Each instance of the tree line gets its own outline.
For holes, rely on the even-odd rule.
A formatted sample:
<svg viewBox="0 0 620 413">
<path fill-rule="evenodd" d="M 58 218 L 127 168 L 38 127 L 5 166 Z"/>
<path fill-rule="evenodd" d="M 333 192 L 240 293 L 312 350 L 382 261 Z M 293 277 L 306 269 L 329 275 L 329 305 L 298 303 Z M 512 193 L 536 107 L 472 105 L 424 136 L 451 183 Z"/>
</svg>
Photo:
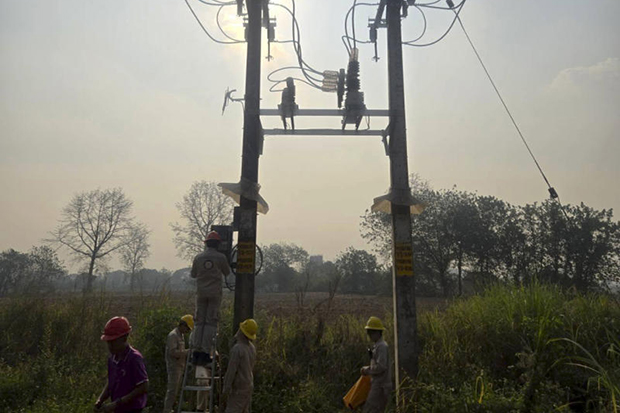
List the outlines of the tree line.
<svg viewBox="0 0 620 413">
<path fill-rule="evenodd" d="M 620 281 L 620 225 L 613 218 L 613 210 L 597 210 L 582 204 L 561 206 L 553 200 L 522 206 L 513 205 L 492 196 L 485 196 L 456 189 L 436 190 L 415 175 L 411 177 L 412 194 L 426 206 L 424 212 L 411 218 L 417 293 L 427 295 L 459 295 L 494 282 L 507 281 L 519 284 L 539 280 L 587 291 Z M 175 271 L 145 269 L 150 254 L 149 229 L 133 216 L 133 203 L 120 188 L 88 191 L 76 194 L 62 210 L 57 226 L 43 244 L 24 254 L 11 249 L 0 253 L 0 295 L 16 292 L 49 290 L 55 286 L 65 289 L 79 285 L 84 292 L 92 291 L 98 275 L 107 274 L 112 276 L 99 277 L 99 285 L 114 286 L 136 292 L 165 286 L 177 289 L 192 288 L 185 269 Z M 338 255 L 334 261 L 313 260 L 303 247 L 285 242 L 263 246 L 263 269 L 255 282 L 257 291 L 274 292 L 337 291 L 354 294 L 391 294 L 391 221 L 389 215 L 367 211 L 361 219 L 360 232 L 377 255 L 350 247 Z M 229 225 L 232 221 L 234 204 L 213 182 L 196 181 L 177 205 L 181 220 L 170 224 L 178 256 L 190 262 L 204 248 L 203 241 L 212 225 Z M 81 267 L 80 273 L 69 276 L 55 253 L 62 247 Z M 122 266 L 121 271 L 109 273 L 109 258 L 116 255 Z"/>
<path fill-rule="evenodd" d="M 518 284 L 535 280 L 573 287 L 583 291 L 599 288 L 620 281 L 620 224 L 613 219 L 613 210 L 597 210 L 584 204 L 562 206 L 554 200 L 520 206 L 511 204 L 492 196 L 486 196 L 455 189 L 436 190 L 416 176 L 412 176 L 411 183 L 414 196 L 427 207 L 422 214 L 412 216 L 412 230 L 415 272 L 418 291 L 424 293 L 448 295 L 463 292 L 463 281 L 480 285 L 506 280 Z M 391 223 L 388 215 L 367 211 L 361 221 L 361 234 L 386 261 L 391 252 Z"/>
</svg>

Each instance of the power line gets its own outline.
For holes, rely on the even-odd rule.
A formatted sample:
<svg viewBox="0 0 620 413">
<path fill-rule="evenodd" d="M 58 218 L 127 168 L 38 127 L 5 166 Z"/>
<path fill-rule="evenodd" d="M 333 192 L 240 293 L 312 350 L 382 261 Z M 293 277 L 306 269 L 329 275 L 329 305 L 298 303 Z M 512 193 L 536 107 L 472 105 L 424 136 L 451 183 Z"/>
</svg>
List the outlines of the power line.
<svg viewBox="0 0 620 413">
<path fill-rule="evenodd" d="M 441 10 L 453 10 L 458 8 L 462 6 L 465 2 L 465 0 L 461 0 L 463 1 L 459 4 L 455 6 L 444 7 L 442 6 L 433 6 L 440 1 L 436 1 L 431 3 L 427 3 L 417 4 L 417 6 L 422 7 Z"/>
<path fill-rule="evenodd" d="M 212 36 L 203 24 L 199 18 L 190 4 L 188 0 L 184 0 L 187 6 L 190 10 L 195 19 L 202 29 L 205 34 L 213 41 L 219 44 L 236 44 L 243 43 L 245 42 L 237 41 L 225 41 L 219 40 Z M 223 4 L 210 4 L 202 0 L 198 0 L 205 4 L 211 5 L 211 6 L 215 5 L 220 6 Z"/>
<path fill-rule="evenodd" d="M 296 5 L 295 0 L 292 0 L 292 10 L 288 7 L 282 4 L 276 3 L 272 3 L 272 5 L 282 8 L 290 14 L 292 21 L 291 29 L 292 31 L 292 40 L 282 41 L 277 43 L 292 43 L 297 59 L 299 66 L 291 66 L 277 69 L 271 72 L 268 76 L 268 80 L 275 83 L 270 89 L 270 91 L 275 92 L 274 88 L 279 84 L 285 82 L 285 80 L 275 80 L 270 77 L 275 73 L 282 70 L 295 69 L 300 70 L 305 78 L 305 80 L 296 78 L 293 79 L 299 80 L 308 85 L 317 89 L 322 90 L 321 86 L 317 82 L 323 81 L 311 75 L 313 74 L 322 75 L 322 73 L 312 67 L 303 59 L 301 43 L 301 36 L 299 24 L 296 17 Z"/>
<path fill-rule="evenodd" d="M 428 24 L 426 16 L 424 12 L 418 5 L 414 6 L 420 13 L 422 17 L 423 21 L 423 29 L 421 33 L 418 37 L 413 40 L 407 41 L 402 43 L 412 43 L 417 41 L 421 39 L 426 33 Z"/>
<path fill-rule="evenodd" d="M 459 15 L 463 9 L 464 6 L 467 0 L 463 0 L 462 2 L 457 5 L 453 8 L 447 8 L 435 6 L 423 5 L 419 5 L 419 7 L 427 7 L 444 10 L 451 10 L 455 13 L 455 17 L 450 25 L 443 35 L 437 39 L 429 43 L 423 44 L 416 44 L 415 42 L 421 39 L 422 36 L 415 40 L 406 42 L 402 42 L 403 45 L 414 47 L 425 47 L 430 46 L 436 44 L 445 38 L 449 33 L 452 29 L 458 19 Z"/>
<path fill-rule="evenodd" d="M 455 12 L 457 20 L 478 60 L 504 108 L 517 132 L 526 148 L 548 187 L 551 198 L 556 200 L 569 223 L 571 220 L 562 204 L 556 191 L 552 186 L 542 169 L 525 138 L 512 114 L 504 100 L 500 92 L 476 48 L 458 14 Z"/>
<path fill-rule="evenodd" d="M 219 7 L 218 11 L 216 14 L 216 22 L 219 29 L 222 34 L 226 37 L 231 40 L 239 43 L 243 43 L 245 41 L 237 39 L 236 39 L 226 33 L 226 32 L 223 28 L 220 22 L 220 14 L 224 7 L 229 6 L 236 5 L 236 1 L 231 4 L 223 4 L 223 5 Z"/>
<path fill-rule="evenodd" d="M 343 42 L 345 42 L 345 47 L 349 55 L 351 54 L 351 50 L 355 47 L 355 43 L 374 43 L 370 42 L 361 41 L 357 40 L 355 34 L 355 26 L 354 11 L 356 7 L 363 6 L 378 6 L 380 3 L 357 3 L 357 0 L 354 0 L 354 4 L 350 7 L 345 16 L 344 24 L 344 28 L 345 34 L 342 38 Z M 348 27 L 348 19 L 353 13 L 351 27 L 352 25 L 352 36 L 349 36 Z M 354 44 L 352 47 L 350 40 L 354 40 Z"/>
</svg>

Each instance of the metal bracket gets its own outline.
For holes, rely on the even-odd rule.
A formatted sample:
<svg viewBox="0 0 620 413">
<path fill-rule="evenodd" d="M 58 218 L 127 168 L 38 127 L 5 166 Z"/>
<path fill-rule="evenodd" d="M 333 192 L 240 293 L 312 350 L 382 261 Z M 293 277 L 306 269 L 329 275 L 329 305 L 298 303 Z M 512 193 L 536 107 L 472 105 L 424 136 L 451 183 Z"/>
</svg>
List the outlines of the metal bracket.
<svg viewBox="0 0 620 413">
<path fill-rule="evenodd" d="M 353 130 L 331 129 L 298 129 L 294 130 L 284 129 L 265 129 L 263 132 L 265 136 L 290 136 L 294 135 L 299 136 L 383 136 L 385 132 L 384 130 Z"/>
<path fill-rule="evenodd" d="M 301 116 L 310 116 L 325 117 L 334 116 L 341 117 L 345 115 L 346 111 L 343 109 L 296 109 L 294 113 L 296 117 Z M 390 114 L 389 110 L 373 109 L 365 109 L 362 116 L 372 116 L 389 117 Z M 279 109 L 260 109 L 260 116 L 281 116 L 281 113 Z"/>
<path fill-rule="evenodd" d="M 368 27 L 385 28 L 387 28 L 387 19 L 381 19 L 377 20 L 372 18 L 369 18 L 368 21 L 369 22 Z"/>
<path fill-rule="evenodd" d="M 385 154 L 387 156 L 389 156 L 389 144 L 387 140 L 389 126 L 389 124 L 387 129 L 382 131 L 382 142 L 384 146 Z"/>
<path fill-rule="evenodd" d="M 232 93 L 236 92 L 236 89 L 229 90 L 231 89 L 227 88 L 225 93 L 224 100 L 222 108 L 222 115 L 224 115 L 225 110 L 228 105 L 229 102 L 234 102 L 241 103 L 243 107 L 244 98 L 236 98 L 232 97 Z"/>
</svg>

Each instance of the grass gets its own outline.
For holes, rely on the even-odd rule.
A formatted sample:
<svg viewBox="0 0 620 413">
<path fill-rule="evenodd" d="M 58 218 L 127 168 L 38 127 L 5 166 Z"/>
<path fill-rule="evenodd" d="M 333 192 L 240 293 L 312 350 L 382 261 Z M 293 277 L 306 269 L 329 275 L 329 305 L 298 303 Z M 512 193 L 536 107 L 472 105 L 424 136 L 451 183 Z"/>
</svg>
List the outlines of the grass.
<svg viewBox="0 0 620 413">
<path fill-rule="evenodd" d="M 409 412 L 618 412 L 620 373 L 620 307 L 604 296 L 567 293 L 553 287 L 536 285 L 531 287 L 496 286 L 479 296 L 454 301 L 446 308 L 424 311 L 419 315 L 420 372 L 417 383 L 406 388 Z M 99 340 L 101 329 L 111 315 L 127 314 L 134 327 L 130 342 L 145 355 L 151 384 L 149 403 L 152 412 L 161 410 L 165 391 L 165 367 L 163 355 L 165 338 L 179 316 L 191 310 L 193 303 L 191 296 L 174 296 L 164 292 L 153 298 L 125 297 L 121 300 L 104 294 L 85 298 L 74 296 L 46 300 L 21 297 L 0 300 L 0 412 L 88 412 L 105 382 L 105 347 Z M 370 311 L 379 312 L 388 306 L 357 305 L 350 296 L 345 301 L 350 308 L 348 314 L 343 306 L 330 314 L 312 302 L 304 308 L 273 303 L 278 297 L 270 297 L 266 306 L 258 299 L 256 318 L 260 325 L 253 405 L 253 413 L 341 412 L 342 397 L 358 377 L 360 367 L 368 362 L 366 350 L 368 344 L 363 327 Z M 221 331 L 230 333 L 232 314 L 230 301 L 224 301 Z M 230 345 L 229 334 L 222 334 L 220 348 L 225 362 Z M 390 313 L 380 315 L 392 332 Z"/>
</svg>

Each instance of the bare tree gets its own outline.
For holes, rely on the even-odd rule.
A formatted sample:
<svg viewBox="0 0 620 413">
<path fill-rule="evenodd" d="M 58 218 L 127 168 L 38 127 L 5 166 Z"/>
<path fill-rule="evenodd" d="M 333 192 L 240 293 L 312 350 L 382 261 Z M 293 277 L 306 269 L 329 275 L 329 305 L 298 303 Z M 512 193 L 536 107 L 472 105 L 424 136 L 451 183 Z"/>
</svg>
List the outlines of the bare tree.
<svg viewBox="0 0 620 413">
<path fill-rule="evenodd" d="M 120 250 L 121 256 L 121 262 L 130 279 L 130 283 L 131 291 L 134 292 L 135 287 L 138 275 L 143 268 L 146 260 L 150 255 L 148 239 L 150 232 L 144 224 L 136 224 L 129 230 L 129 242 Z"/>
<path fill-rule="evenodd" d="M 63 210 L 57 228 L 51 232 L 51 242 L 66 248 L 75 256 L 76 260 L 88 262 L 87 281 L 84 288 L 85 292 L 91 292 L 97 262 L 127 245 L 131 240 L 131 231 L 133 227 L 132 202 L 126 197 L 121 188 L 112 188 L 114 189 L 96 190 L 76 194 Z"/>
<path fill-rule="evenodd" d="M 232 221 L 232 217 L 234 205 L 232 200 L 222 192 L 215 182 L 202 181 L 194 182 L 189 190 L 183 198 L 183 201 L 176 204 L 184 223 L 170 223 L 171 227 L 175 234 L 173 241 L 177 249 L 177 255 L 182 258 L 190 260 L 203 250 L 203 241 L 213 225 L 227 225 Z"/>
</svg>

